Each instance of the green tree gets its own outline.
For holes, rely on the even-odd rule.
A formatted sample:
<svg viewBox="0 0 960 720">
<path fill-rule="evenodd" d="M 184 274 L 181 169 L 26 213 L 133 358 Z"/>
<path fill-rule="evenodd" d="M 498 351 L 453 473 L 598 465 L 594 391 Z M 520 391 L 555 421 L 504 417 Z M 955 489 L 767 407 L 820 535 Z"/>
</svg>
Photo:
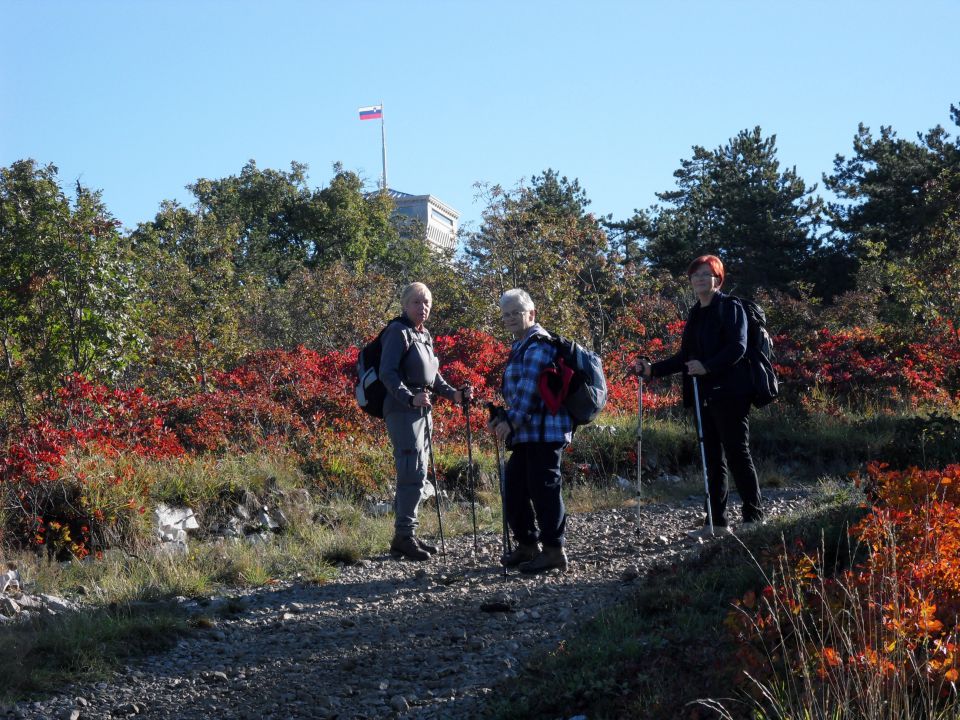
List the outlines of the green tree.
<svg viewBox="0 0 960 720">
<path fill-rule="evenodd" d="M 263 276 L 269 283 L 281 283 L 292 273 L 307 263 L 311 250 L 311 245 L 306 228 L 309 224 L 312 195 L 307 185 L 307 166 L 293 161 L 289 172 L 259 169 L 251 159 L 237 175 L 215 180 L 199 179 L 188 187 L 195 197 L 199 214 L 215 225 L 213 232 L 232 236 L 235 244 L 231 253 L 235 267 L 242 272 Z"/>
<path fill-rule="evenodd" d="M 321 268 L 334 263 L 345 262 L 361 273 L 369 262 L 384 261 L 399 241 L 399 234 L 389 218 L 393 208 L 392 200 L 384 193 L 364 193 L 362 181 L 356 173 L 345 171 L 339 163 L 334 165 L 334 175 L 327 187 L 311 190 L 308 186 L 307 165 L 293 161 L 290 171 L 260 170 L 251 159 L 238 175 L 215 180 L 200 179 L 188 187 L 196 198 L 199 211 L 218 224 L 219 233 L 228 232 L 234 236 L 233 258 L 236 269 L 243 274 L 260 276 L 269 287 L 282 285 L 290 275 L 304 268 Z"/>
<path fill-rule="evenodd" d="M 942 315 L 952 320 L 956 326 L 960 321 L 954 296 L 960 280 L 960 166 L 943 169 L 937 178 L 925 184 L 924 193 L 926 202 L 937 211 L 907 241 L 907 248 L 899 252 L 892 252 L 883 241 L 862 240 L 859 244 L 859 263 L 854 294 L 869 295 L 877 307 L 879 319 L 902 326 L 906 324 L 926 325 L 933 316 Z"/>
<path fill-rule="evenodd" d="M 339 163 L 334 165 L 335 174 L 329 185 L 317 193 L 319 207 L 313 219 L 312 234 L 313 247 L 309 262 L 309 267 L 321 267 L 334 262 L 346 262 L 361 274 L 369 264 L 378 268 L 389 268 L 393 261 L 405 262 L 400 256 L 409 244 L 402 240 L 397 227 L 391 219 L 394 203 L 386 193 L 379 192 L 364 194 L 361 180 L 356 173 L 345 171 Z M 413 255 L 404 259 L 415 261 L 417 250 L 414 246 Z"/>
<path fill-rule="evenodd" d="M 726 144 L 712 151 L 694 145 L 692 158 L 681 161 L 681 167 L 674 173 L 677 189 L 656 194 L 662 204 L 638 212 L 628 221 L 615 224 L 633 251 L 641 243 L 647 260 L 653 267 L 680 275 L 694 257 L 707 253 L 718 255 L 727 267 L 730 283 L 727 288 L 750 295 L 760 288 L 785 290 L 812 271 L 810 259 L 821 243 L 816 233 L 820 223 L 821 201 L 796 173 L 795 168 L 782 169 L 777 158 L 776 135 L 764 137 L 760 127 L 751 130 L 743 130 Z"/>
<path fill-rule="evenodd" d="M 199 207 L 194 212 L 173 202 L 164 202 L 153 222 L 141 224 L 132 235 L 147 289 L 141 301 L 144 321 L 153 343 L 153 355 L 144 373 L 144 381 L 154 393 L 169 394 L 183 392 L 198 383 L 204 390 L 207 386 L 210 371 L 224 367 L 257 345 L 244 330 L 246 314 L 255 313 L 263 293 L 264 277 L 253 272 L 243 273 L 237 270 L 235 252 L 242 229 Z"/>
<path fill-rule="evenodd" d="M 825 186 L 836 194 L 839 200 L 829 204 L 827 209 L 834 232 L 833 243 L 845 257 L 845 263 L 832 265 L 844 273 L 834 279 L 838 290 L 857 286 L 857 274 L 862 265 L 870 285 L 881 286 L 890 281 L 896 286 L 909 281 L 904 275 L 898 280 L 890 275 L 898 265 L 915 265 L 917 273 L 938 272 L 953 264 L 943 255 L 956 251 L 952 244 L 942 245 L 944 239 L 951 237 L 950 225 L 956 211 L 956 197 L 960 189 L 960 139 L 953 138 L 939 125 L 912 141 L 899 138 L 890 126 L 881 126 L 879 137 L 874 137 L 869 129 L 861 124 L 853 141 L 853 156 L 836 155 L 833 174 L 824 176 Z M 923 293 L 922 288 L 900 287 L 914 297 L 908 304 L 914 304 Z M 951 119 L 960 128 L 960 108 L 951 105 Z"/>
<path fill-rule="evenodd" d="M 33 298 L 47 282 L 46 258 L 50 253 L 49 246 L 69 217 L 69 204 L 58 183 L 56 167 L 50 165 L 39 167 L 31 160 L 22 160 L 0 171 L 0 328 L 2 332 L 3 367 L 5 375 L 4 410 L 11 406 L 22 423 L 27 421 L 29 397 L 36 388 L 30 387 L 30 368 L 23 354 L 30 350 L 23 343 L 23 336 L 33 322 L 30 310 Z M 12 416 L 11 412 L 3 412 L 4 417 Z"/>
<path fill-rule="evenodd" d="M 479 186 L 487 204 L 480 230 L 467 236 L 464 249 L 472 267 L 478 293 L 493 309 L 503 291 L 515 287 L 528 289 L 538 306 L 539 316 L 547 326 L 598 346 L 602 344 L 604 329 L 603 303 L 607 287 L 606 235 L 595 217 L 584 210 L 589 203 L 577 180 L 571 181 L 548 168 L 542 175 L 533 177 L 529 185 L 521 184 L 510 192 L 499 186 Z"/>
<path fill-rule="evenodd" d="M 104 207 L 100 194 L 77 184 L 73 205 L 59 186 L 56 166 L 38 167 L 33 160 L 22 160 L 0 171 L 0 331 L 3 336 L 3 355 L 7 391 L 22 419 L 26 416 L 28 398 L 35 393 L 51 394 L 70 373 L 115 378 L 133 359 L 141 347 L 136 316 L 131 310 L 138 289 L 129 243 L 118 231 L 119 224 Z"/>
<path fill-rule="evenodd" d="M 240 354 L 256 348 L 308 346 L 324 350 L 362 339 L 368 323 L 354 316 L 363 309 L 379 302 L 386 308 L 404 278 L 419 279 L 431 256 L 422 242 L 404 240 L 391 219 L 393 202 L 386 193 L 364 193 L 360 177 L 336 164 L 329 186 L 313 190 L 307 186 L 307 166 L 293 162 L 289 171 L 261 170 L 251 159 L 238 175 L 215 180 L 201 179 L 189 186 L 197 201 L 192 210 L 167 201 L 152 222 L 142 224 L 134 234 L 149 290 L 144 307 L 156 355 L 153 365 L 143 369 L 154 392 L 175 392 L 198 380 L 204 386 L 210 370 L 236 360 Z M 374 295 L 369 301 L 356 297 L 361 289 Z M 345 307 L 347 297 L 354 299 L 352 308 Z"/>
</svg>

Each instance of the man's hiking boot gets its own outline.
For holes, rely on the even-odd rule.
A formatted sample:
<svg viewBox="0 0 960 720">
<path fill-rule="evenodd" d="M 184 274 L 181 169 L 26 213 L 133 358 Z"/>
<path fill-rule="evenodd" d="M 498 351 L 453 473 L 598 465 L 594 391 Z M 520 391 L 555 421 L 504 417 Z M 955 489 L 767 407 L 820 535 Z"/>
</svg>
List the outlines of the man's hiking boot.
<svg viewBox="0 0 960 720">
<path fill-rule="evenodd" d="M 553 569 L 559 569 L 566 572 L 568 565 L 568 560 L 564 548 L 560 547 L 544 546 L 543 550 L 532 560 L 520 564 L 519 569 L 522 573 L 529 574 L 533 574 L 542 572 Z"/>
<path fill-rule="evenodd" d="M 519 543 L 512 552 L 501 557 L 501 564 L 506 567 L 515 567 L 525 562 L 532 560 L 538 555 L 539 547 L 537 544 L 527 544 Z"/>
<path fill-rule="evenodd" d="M 417 536 L 414 536 L 414 540 L 419 547 L 421 549 L 432 555 L 436 555 L 438 551 L 438 547 L 426 542 L 421 538 Z"/>
<path fill-rule="evenodd" d="M 726 525 L 714 525 L 712 534 L 709 524 L 694 530 L 690 530 L 686 532 L 687 537 L 694 540 L 708 540 L 725 537 L 733 534 L 732 529 Z"/>
<path fill-rule="evenodd" d="M 394 536 L 390 546 L 390 550 L 391 556 L 397 559 L 404 557 L 411 560 L 420 561 L 424 561 L 429 560 L 431 556 L 429 552 L 421 548 L 414 536 Z"/>
</svg>

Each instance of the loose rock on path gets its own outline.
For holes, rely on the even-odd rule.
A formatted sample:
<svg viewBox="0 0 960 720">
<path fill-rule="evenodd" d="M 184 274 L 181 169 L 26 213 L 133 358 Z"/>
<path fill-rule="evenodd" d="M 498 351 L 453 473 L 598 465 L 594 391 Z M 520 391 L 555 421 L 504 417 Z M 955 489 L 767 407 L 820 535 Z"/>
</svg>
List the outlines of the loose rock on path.
<svg viewBox="0 0 960 720">
<path fill-rule="evenodd" d="M 501 550 L 499 535 L 488 533 L 480 537 L 480 552 L 475 556 L 472 534 L 446 540 L 447 555 L 422 564 L 391 559 L 387 553 L 341 569 L 335 581 L 322 585 L 291 583 L 229 598 L 229 608 L 240 611 L 221 617 L 216 611 L 228 603 L 220 597 L 195 610 L 216 620 L 214 626 L 182 639 L 172 651 L 135 662 L 107 682 L 69 687 L 52 699 L 18 705 L 7 717 L 83 720 L 137 717 L 146 720 L 417 718 L 423 720 L 462 720 L 486 717 L 485 706 L 499 683 L 517 675 L 528 656 L 551 649 L 604 607 L 628 599 L 651 567 L 679 560 L 699 547 L 683 533 L 698 523 L 703 499 L 692 496 L 682 503 L 643 505 L 638 533 L 635 508 L 620 508 L 570 516 L 566 529 L 571 570 L 527 577 L 513 570 L 505 577 L 497 562 Z M 809 490 L 764 490 L 765 504 L 771 517 L 800 507 Z"/>
</svg>

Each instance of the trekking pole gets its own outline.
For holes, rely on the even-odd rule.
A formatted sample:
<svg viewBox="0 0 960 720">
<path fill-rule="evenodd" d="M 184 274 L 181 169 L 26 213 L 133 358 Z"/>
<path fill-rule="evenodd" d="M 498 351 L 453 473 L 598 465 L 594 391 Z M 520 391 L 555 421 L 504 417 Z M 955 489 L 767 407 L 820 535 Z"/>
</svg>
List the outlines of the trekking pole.
<svg viewBox="0 0 960 720">
<path fill-rule="evenodd" d="M 503 557 L 509 556 L 512 552 L 511 541 L 505 505 L 505 471 L 503 458 L 500 449 L 500 444 L 499 439 L 495 437 L 495 444 L 499 476 L 500 493 L 501 497 L 502 523 L 502 537 Z M 504 563 L 503 570 L 503 576 L 507 577 L 507 567 Z"/>
<path fill-rule="evenodd" d="M 477 523 L 476 510 L 476 492 L 474 476 L 474 469 L 472 453 L 472 432 L 470 422 L 470 400 L 465 400 L 464 405 L 464 409 L 466 425 L 466 434 L 468 454 L 468 468 L 471 497 L 473 528 L 473 534 L 475 550 L 475 556 L 479 554 Z"/>
<path fill-rule="evenodd" d="M 712 514 L 707 468 L 699 396 L 698 381 L 696 376 L 691 376 L 693 381 L 695 412 L 697 427 L 698 438 L 700 449 L 702 463 L 708 521 L 711 535 L 715 535 Z"/>
<path fill-rule="evenodd" d="M 638 378 L 638 425 L 636 443 L 637 472 L 636 493 L 637 531 L 640 532 L 641 520 L 641 511 L 642 489 L 641 479 L 642 467 L 642 445 L 643 423 L 643 394 L 644 380 L 641 373 Z"/>
<path fill-rule="evenodd" d="M 505 505 L 505 470 L 503 457 L 500 451 L 500 442 L 498 437 L 494 434 L 495 445 L 499 479 L 499 487 L 501 500 L 502 518 L 502 539 L 503 557 L 508 556 L 512 551 L 511 543 Z M 498 417 L 497 408 L 493 403 L 487 404 L 491 419 Z M 503 570 L 504 577 L 507 577 L 507 567 L 504 563 Z"/>
<path fill-rule="evenodd" d="M 430 466 L 430 472 L 432 472 L 436 503 L 441 550 L 444 560 L 446 560 L 445 544 L 442 521 L 441 502 L 441 490 L 436 472 L 432 444 L 432 411 L 427 414 L 426 433 L 426 437 L 428 448 L 428 454 Z"/>
<path fill-rule="evenodd" d="M 637 474 L 636 487 L 636 499 L 637 527 L 636 531 L 640 533 L 641 517 L 641 512 L 642 486 L 641 482 L 642 476 L 642 446 L 643 424 L 643 407 L 644 385 L 643 371 L 641 370 L 638 374 L 638 421 L 636 441 Z M 649 363 L 650 359 L 645 356 L 641 356 L 640 360 L 645 360 Z"/>
</svg>

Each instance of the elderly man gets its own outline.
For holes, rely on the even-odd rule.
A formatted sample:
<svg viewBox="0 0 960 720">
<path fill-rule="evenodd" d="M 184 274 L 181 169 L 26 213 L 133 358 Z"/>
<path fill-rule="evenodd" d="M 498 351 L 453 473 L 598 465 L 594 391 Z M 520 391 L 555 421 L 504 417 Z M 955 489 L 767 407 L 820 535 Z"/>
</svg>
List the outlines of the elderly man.
<svg viewBox="0 0 960 720">
<path fill-rule="evenodd" d="M 397 481 L 394 504 L 395 514 L 395 534 L 390 547 L 392 556 L 418 561 L 428 560 L 438 549 L 415 535 L 418 525 L 418 509 L 427 479 L 429 444 L 432 431 L 432 394 L 439 395 L 457 404 L 462 404 L 471 398 L 472 389 L 469 385 L 460 390 L 449 385 L 439 372 L 439 361 L 433 353 L 433 338 L 425 326 L 432 307 L 432 295 L 426 284 L 415 282 L 406 286 L 401 293 L 402 314 L 389 324 L 383 336 L 383 348 L 379 374 L 388 393 L 384 403 L 384 417 L 394 452 Z"/>
<path fill-rule="evenodd" d="M 566 516 L 562 495 L 560 466 L 563 449 L 572 439 L 573 420 L 563 406 L 554 415 L 545 406 L 537 390 L 540 373 L 556 358 L 556 348 L 548 342 L 550 336 L 536 321 L 536 310 L 530 295 L 522 289 L 512 289 L 503 294 L 499 302 L 503 323 L 514 339 L 503 377 L 502 394 L 507 406 L 506 412 L 490 420 L 489 429 L 512 451 L 506 466 L 504 509 L 510 529 L 516 541 L 516 549 L 502 558 L 501 562 L 508 567 L 518 566 L 522 573 L 537 573 L 556 568 L 566 570 L 568 561 L 564 548 Z"/>
</svg>

